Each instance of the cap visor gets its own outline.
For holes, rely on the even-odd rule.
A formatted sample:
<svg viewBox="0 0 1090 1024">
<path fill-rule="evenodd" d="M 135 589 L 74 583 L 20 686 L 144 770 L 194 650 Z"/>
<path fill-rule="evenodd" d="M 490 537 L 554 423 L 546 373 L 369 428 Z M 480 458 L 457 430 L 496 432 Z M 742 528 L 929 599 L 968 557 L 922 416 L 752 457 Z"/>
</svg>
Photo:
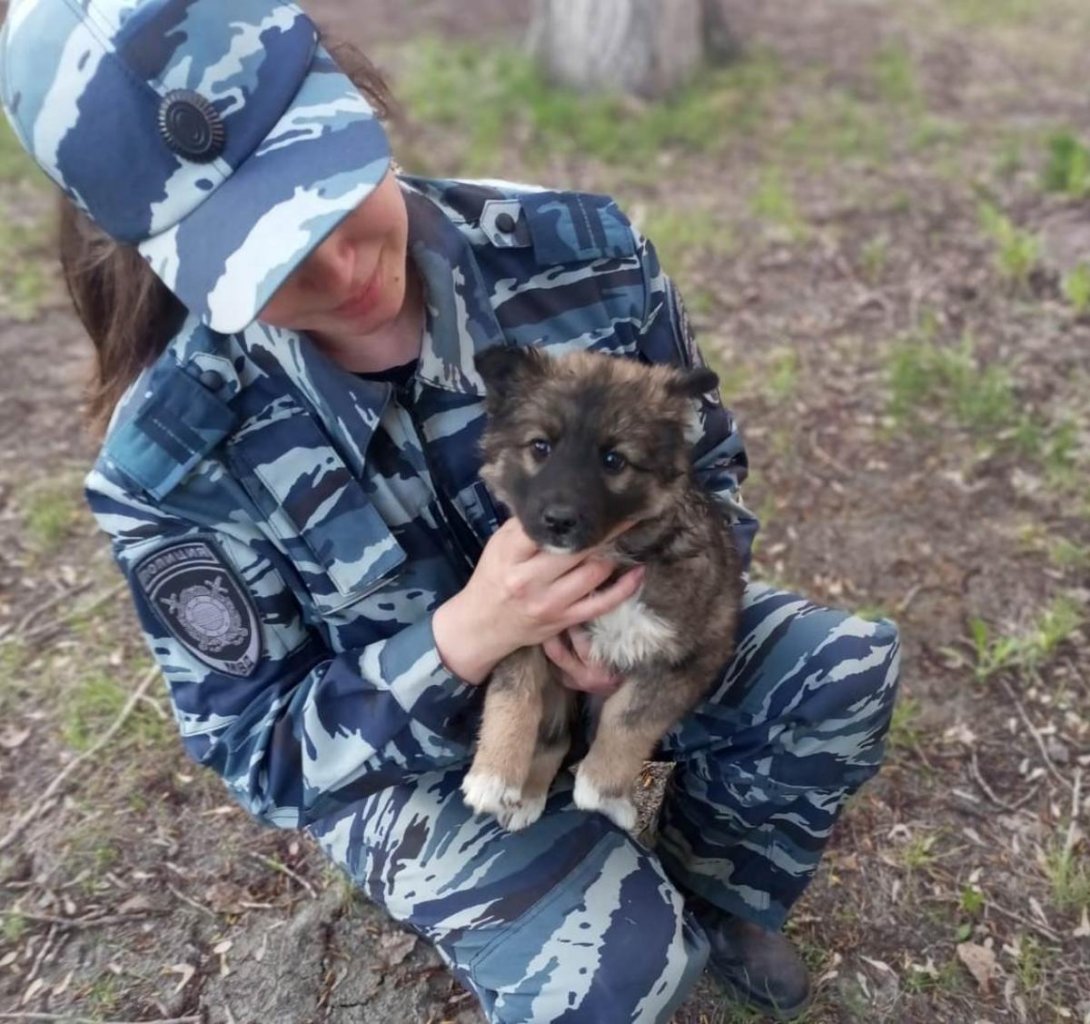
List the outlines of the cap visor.
<svg viewBox="0 0 1090 1024">
<path fill-rule="evenodd" d="M 209 197 L 175 225 L 137 246 L 152 268 L 190 311 L 202 318 L 214 331 L 233 334 L 249 325 L 292 271 L 348 214 L 358 207 L 384 178 L 390 166 L 390 149 L 384 130 L 360 92 L 319 47 L 315 62 L 289 107 L 262 143 Z"/>
</svg>

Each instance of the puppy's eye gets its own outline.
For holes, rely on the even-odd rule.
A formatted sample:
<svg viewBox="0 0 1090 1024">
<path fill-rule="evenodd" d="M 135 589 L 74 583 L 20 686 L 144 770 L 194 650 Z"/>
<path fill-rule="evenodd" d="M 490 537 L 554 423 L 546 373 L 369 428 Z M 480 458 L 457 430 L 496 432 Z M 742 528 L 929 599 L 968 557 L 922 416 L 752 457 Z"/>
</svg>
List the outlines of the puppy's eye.
<svg viewBox="0 0 1090 1024">
<path fill-rule="evenodd" d="M 537 461 L 545 461 L 551 452 L 551 444 L 546 438 L 536 438 L 531 441 L 529 446 L 532 454 Z"/>
<path fill-rule="evenodd" d="M 601 457 L 603 468 L 608 472 L 612 474 L 618 473 L 626 467 L 627 461 L 623 455 L 615 450 L 611 449 L 603 452 Z"/>
</svg>

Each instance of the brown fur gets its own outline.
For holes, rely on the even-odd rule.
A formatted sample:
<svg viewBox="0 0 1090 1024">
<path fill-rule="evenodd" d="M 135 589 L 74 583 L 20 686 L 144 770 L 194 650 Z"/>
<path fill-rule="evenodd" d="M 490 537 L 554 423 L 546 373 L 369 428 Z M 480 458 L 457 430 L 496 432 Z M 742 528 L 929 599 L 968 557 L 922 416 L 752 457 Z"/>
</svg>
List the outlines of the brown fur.
<svg viewBox="0 0 1090 1024">
<path fill-rule="evenodd" d="M 601 545 L 623 521 L 637 524 L 602 549 L 621 569 L 642 563 L 647 570 L 638 601 L 643 611 L 606 616 L 589 624 L 599 655 L 626 679 L 604 702 L 595 739 L 578 771 L 575 798 L 578 806 L 601 810 L 622 826 L 631 827 L 636 816 L 628 794 L 639 769 L 668 730 L 704 697 L 731 651 L 741 597 L 741 569 L 724 511 L 694 477 L 686 434 L 695 413 L 694 399 L 717 383 L 709 370 L 684 371 L 597 354 L 577 353 L 552 359 L 534 350 L 502 349 L 483 354 L 477 362 L 488 387 L 489 422 L 481 442 L 486 460 L 480 474 L 538 544 L 555 549 L 580 550 Z M 557 670 L 538 647 L 518 651 L 496 667 L 489 682 L 476 757 L 463 786 L 468 803 L 478 811 L 492 813 L 508 828 L 522 828 L 539 816 L 547 789 L 569 746 L 568 730 L 576 695 L 560 684 Z"/>
</svg>

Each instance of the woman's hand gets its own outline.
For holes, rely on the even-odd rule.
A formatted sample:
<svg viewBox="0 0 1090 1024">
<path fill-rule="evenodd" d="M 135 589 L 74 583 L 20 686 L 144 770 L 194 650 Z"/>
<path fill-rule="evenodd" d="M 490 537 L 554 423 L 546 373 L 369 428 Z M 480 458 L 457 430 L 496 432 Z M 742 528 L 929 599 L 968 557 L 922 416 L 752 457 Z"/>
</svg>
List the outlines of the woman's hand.
<svg viewBox="0 0 1090 1024">
<path fill-rule="evenodd" d="M 432 618 L 435 641 L 445 666 L 468 683 L 481 683 L 499 660 L 521 647 L 541 644 L 572 627 L 604 614 L 634 595 L 642 583 L 644 569 L 636 567 L 599 592 L 615 567 L 594 550 L 572 554 L 556 554 L 542 551 L 512 517 L 489 539 L 471 578 L 462 591 L 439 607 Z"/>
<path fill-rule="evenodd" d="M 622 675 L 593 660 L 591 654 L 592 641 L 589 631 L 581 627 L 572 627 L 560 635 L 545 641 L 543 649 L 552 662 L 562 670 L 562 681 L 568 688 L 594 694 L 607 695 L 613 692 L 623 680 Z"/>
</svg>

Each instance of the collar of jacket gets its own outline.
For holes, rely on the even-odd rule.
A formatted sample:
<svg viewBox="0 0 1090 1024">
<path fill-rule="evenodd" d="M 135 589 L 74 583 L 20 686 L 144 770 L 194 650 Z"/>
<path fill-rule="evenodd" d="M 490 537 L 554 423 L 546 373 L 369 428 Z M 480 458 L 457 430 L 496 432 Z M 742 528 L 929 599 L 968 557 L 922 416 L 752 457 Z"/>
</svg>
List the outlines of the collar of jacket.
<svg viewBox="0 0 1090 1024">
<path fill-rule="evenodd" d="M 474 366 L 475 354 L 504 341 L 504 335 L 493 311 L 489 295 L 469 241 L 436 202 L 402 180 L 409 221 L 408 252 L 423 280 L 427 308 L 421 351 L 415 376 L 422 383 L 449 391 L 483 397 L 485 386 Z M 324 419 L 338 411 L 324 409 L 329 396 L 347 388 L 368 425 L 368 437 L 387 401 L 388 387 L 381 383 L 365 380 L 335 365 L 306 335 L 253 323 L 242 335 L 243 348 L 268 354 L 259 361 L 270 375 L 279 367 Z"/>
<path fill-rule="evenodd" d="M 305 335 L 255 322 L 237 335 L 218 335 L 191 317 L 158 360 L 136 383 L 115 412 L 103 451 L 107 464 L 119 469 L 158 499 L 172 490 L 189 470 L 237 427 L 239 417 L 233 400 L 243 387 L 267 389 L 272 400 L 287 388 L 305 401 L 358 474 L 364 467 L 368 445 L 391 394 L 388 384 L 362 379 L 336 365 Z M 409 252 L 424 280 L 428 312 L 416 377 L 421 383 L 446 391 L 481 396 L 485 387 L 474 366 L 474 354 L 504 340 L 471 245 L 442 207 L 409 184 L 402 182 L 409 214 Z"/>
<path fill-rule="evenodd" d="M 490 298 L 470 243 L 446 213 L 432 200 L 402 180 L 409 219 L 409 252 L 423 280 L 426 295 L 427 315 L 416 379 L 424 383 L 441 389 L 480 396 L 484 394 L 485 386 L 474 366 L 475 354 L 504 341 L 504 334 L 494 314 Z"/>
</svg>

